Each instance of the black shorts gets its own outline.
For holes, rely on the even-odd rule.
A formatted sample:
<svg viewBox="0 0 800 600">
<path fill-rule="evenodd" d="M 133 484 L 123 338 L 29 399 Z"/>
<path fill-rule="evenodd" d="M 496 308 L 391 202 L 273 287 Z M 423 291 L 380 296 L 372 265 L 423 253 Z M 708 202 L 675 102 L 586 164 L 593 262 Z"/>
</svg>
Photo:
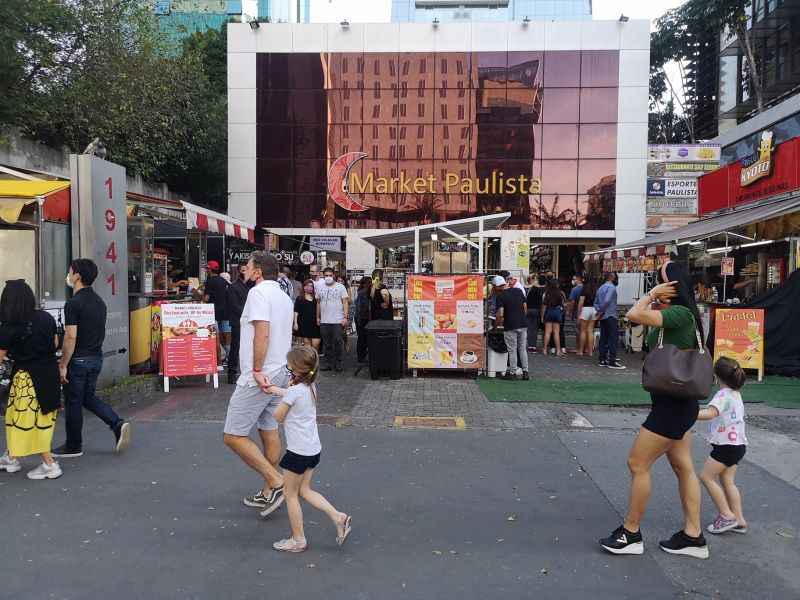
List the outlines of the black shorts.
<svg viewBox="0 0 800 600">
<path fill-rule="evenodd" d="M 692 401 L 651 394 L 652 406 L 651 411 L 642 426 L 655 434 L 674 440 L 680 440 L 695 423 L 699 412 L 699 401 Z"/>
<path fill-rule="evenodd" d="M 303 475 L 307 470 L 316 468 L 320 461 L 320 454 L 309 456 L 300 455 L 287 450 L 279 464 L 280 467 L 299 475 Z"/>
<path fill-rule="evenodd" d="M 712 445 L 711 458 L 727 467 L 731 467 L 737 465 L 745 455 L 746 451 L 746 445 Z"/>
</svg>

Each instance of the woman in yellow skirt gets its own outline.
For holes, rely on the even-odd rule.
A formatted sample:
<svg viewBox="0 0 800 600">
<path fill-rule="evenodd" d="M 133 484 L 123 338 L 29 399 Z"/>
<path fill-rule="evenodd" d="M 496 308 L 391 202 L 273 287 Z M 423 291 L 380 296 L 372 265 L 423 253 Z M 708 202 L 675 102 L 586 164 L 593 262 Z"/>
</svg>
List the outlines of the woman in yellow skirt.
<svg viewBox="0 0 800 600">
<path fill-rule="evenodd" d="M 36 480 L 57 478 L 62 475 L 61 469 L 50 453 L 57 412 L 60 407 L 60 380 L 55 352 L 58 344 L 55 321 L 49 313 L 37 309 L 33 290 L 22 280 L 7 281 L 0 298 L 0 363 L 8 356 L 13 363 L 10 391 L 6 408 L 5 419 L 7 450 L 0 458 L 0 471 L 11 473 L 20 471 L 22 467 L 18 458 L 36 454 L 42 455 L 42 464 L 26 474 L 28 478 Z"/>
</svg>

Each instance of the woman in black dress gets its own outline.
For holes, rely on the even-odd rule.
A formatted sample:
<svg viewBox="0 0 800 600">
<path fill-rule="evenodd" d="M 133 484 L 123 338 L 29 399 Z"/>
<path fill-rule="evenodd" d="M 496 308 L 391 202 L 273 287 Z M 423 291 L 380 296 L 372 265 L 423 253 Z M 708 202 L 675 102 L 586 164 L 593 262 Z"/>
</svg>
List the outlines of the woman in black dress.
<svg viewBox="0 0 800 600">
<path fill-rule="evenodd" d="M 317 301 L 315 297 L 315 288 L 313 280 L 307 279 L 303 285 L 303 294 L 295 300 L 294 313 L 294 332 L 301 340 L 303 345 L 311 345 L 315 350 L 319 351 L 321 340 L 320 328 L 317 319 Z"/>
</svg>

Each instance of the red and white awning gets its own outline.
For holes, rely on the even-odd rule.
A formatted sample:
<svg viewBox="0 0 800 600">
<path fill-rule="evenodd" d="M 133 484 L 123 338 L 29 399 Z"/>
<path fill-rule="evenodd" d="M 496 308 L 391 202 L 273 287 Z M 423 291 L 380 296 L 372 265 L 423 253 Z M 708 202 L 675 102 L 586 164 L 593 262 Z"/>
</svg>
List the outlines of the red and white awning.
<svg viewBox="0 0 800 600">
<path fill-rule="evenodd" d="M 239 238 L 254 243 L 255 241 L 255 235 L 254 226 L 229 216 L 201 207 L 186 202 L 180 201 L 186 212 L 186 219 L 187 229 L 194 229 L 216 233 Z"/>
</svg>

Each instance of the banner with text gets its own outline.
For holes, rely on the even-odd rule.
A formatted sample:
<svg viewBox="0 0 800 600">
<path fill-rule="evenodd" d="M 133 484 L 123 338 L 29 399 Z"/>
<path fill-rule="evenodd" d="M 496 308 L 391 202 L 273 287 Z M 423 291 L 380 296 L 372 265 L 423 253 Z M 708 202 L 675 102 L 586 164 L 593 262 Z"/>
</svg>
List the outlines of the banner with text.
<svg viewBox="0 0 800 600">
<path fill-rule="evenodd" d="M 714 361 L 723 356 L 736 360 L 743 369 L 759 370 L 759 380 L 763 378 L 764 364 L 764 309 L 716 309 L 715 316 Z"/>
<path fill-rule="evenodd" d="M 182 304 L 161 304 L 161 320 L 162 338 L 161 347 L 163 375 L 166 377 L 217 374 L 217 337 L 218 333 L 213 304 L 180 303 Z"/>
</svg>

